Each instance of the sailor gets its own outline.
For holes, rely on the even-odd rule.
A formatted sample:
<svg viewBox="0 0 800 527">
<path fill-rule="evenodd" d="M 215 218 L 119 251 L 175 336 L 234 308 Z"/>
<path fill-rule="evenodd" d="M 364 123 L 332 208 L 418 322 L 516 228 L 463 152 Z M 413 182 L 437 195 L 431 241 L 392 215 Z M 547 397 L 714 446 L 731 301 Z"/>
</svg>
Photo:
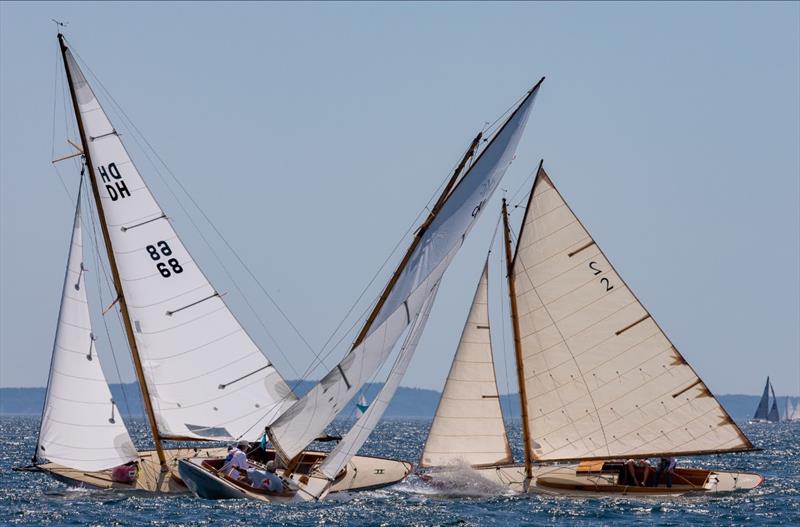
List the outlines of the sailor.
<svg viewBox="0 0 800 527">
<path fill-rule="evenodd" d="M 628 459 L 625 463 L 626 469 L 630 478 L 636 486 L 645 486 L 648 477 L 651 470 L 651 467 L 649 463 L 646 459 Z M 636 475 L 637 468 L 642 469 L 643 473 L 642 481 L 639 482 Z"/>
<path fill-rule="evenodd" d="M 266 471 L 253 468 L 246 469 L 246 477 L 254 488 L 262 490 L 266 490 L 272 492 L 279 493 L 283 491 L 283 483 L 280 478 L 276 473 L 275 461 L 269 461 L 266 465 Z"/>
<path fill-rule="evenodd" d="M 667 488 L 672 488 L 672 476 L 677 463 L 676 457 L 662 457 L 660 459 L 658 467 L 656 471 L 654 486 L 658 486 L 662 474 L 666 471 L 666 484 Z"/>
<path fill-rule="evenodd" d="M 249 441 L 242 439 L 237 444 L 236 448 L 233 449 L 230 454 L 230 460 L 226 461 L 220 470 L 231 478 L 238 479 L 240 474 L 238 469 L 247 470 L 249 467 L 246 453 L 249 447 Z"/>
</svg>

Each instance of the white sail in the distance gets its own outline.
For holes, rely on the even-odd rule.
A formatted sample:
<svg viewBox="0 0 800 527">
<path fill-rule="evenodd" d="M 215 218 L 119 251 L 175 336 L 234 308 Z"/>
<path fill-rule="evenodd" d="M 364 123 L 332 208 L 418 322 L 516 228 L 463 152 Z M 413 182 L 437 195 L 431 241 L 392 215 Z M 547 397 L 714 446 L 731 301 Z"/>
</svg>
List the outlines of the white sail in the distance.
<svg viewBox="0 0 800 527">
<path fill-rule="evenodd" d="M 439 281 L 482 211 L 513 159 L 540 85 L 541 81 L 527 95 L 456 185 L 429 226 L 421 235 L 421 239 L 362 341 L 332 370 L 304 396 L 276 420 L 270 427 L 270 439 L 282 457 L 290 459 L 298 454 L 319 435 L 386 360 L 401 335 L 420 312 L 434 285 Z"/>
<path fill-rule="evenodd" d="M 496 380 L 491 343 L 488 302 L 488 260 L 477 287 L 471 307 L 422 453 L 420 467 L 441 466 L 462 462 L 475 466 L 497 465 L 512 462 L 512 456 L 505 429 Z"/>
<path fill-rule="evenodd" d="M 513 264 L 513 278 L 516 287 L 529 424 L 532 435 L 531 454 L 534 460 L 558 460 L 720 452 L 752 449 L 752 445 L 621 278 L 562 197 L 543 169 L 539 169 L 519 237 L 519 244 Z"/>
<path fill-rule="evenodd" d="M 138 455 L 111 393 L 101 366 L 92 329 L 86 290 L 87 269 L 83 262 L 82 237 L 79 200 L 75 215 L 66 272 L 63 287 L 44 408 L 40 428 L 36 456 L 67 467 L 87 471 L 104 470 L 136 459 Z"/>
<path fill-rule="evenodd" d="M 296 399 L 282 378 L 232 314 L 179 239 L 168 218 L 147 187 L 71 53 L 67 48 L 65 57 L 73 82 L 94 169 L 94 177 L 98 187 L 125 298 L 160 436 L 164 438 L 228 439 L 244 435 L 254 440 L 279 413 Z"/>
</svg>

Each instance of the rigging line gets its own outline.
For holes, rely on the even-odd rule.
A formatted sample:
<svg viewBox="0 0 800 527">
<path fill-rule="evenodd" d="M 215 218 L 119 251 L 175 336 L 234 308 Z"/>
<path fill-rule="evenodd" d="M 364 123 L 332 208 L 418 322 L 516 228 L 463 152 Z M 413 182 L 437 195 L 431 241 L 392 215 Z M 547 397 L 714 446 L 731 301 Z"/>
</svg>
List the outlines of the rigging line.
<svg viewBox="0 0 800 527">
<path fill-rule="evenodd" d="M 517 189 L 509 200 L 509 203 L 513 203 L 521 191 L 526 188 L 532 188 L 532 184 L 528 182 L 534 178 L 538 172 L 538 165 L 520 184 Z M 515 205 L 512 210 L 518 208 L 522 202 L 521 201 Z M 526 199 L 529 193 L 530 192 L 526 192 L 523 199 Z"/>
<path fill-rule="evenodd" d="M 506 329 L 511 317 L 505 317 L 505 300 L 507 295 L 503 295 L 506 289 L 504 271 L 505 267 L 502 265 L 504 257 L 502 251 L 500 251 L 499 279 L 498 282 L 500 286 L 499 290 L 500 294 L 501 324 L 501 337 L 503 349 L 503 358 L 505 373 L 506 394 L 511 394 L 508 361 L 509 363 L 509 355 L 507 351 L 506 336 Z M 511 415 L 510 410 L 510 398 L 507 397 L 506 409 L 510 418 Z M 502 217 L 498 216 L 498 225 L 501 218 Z"/>
<path fill-rule="evenodd" d="M 112 107 L 123 122 L 127 122 L 136 133 L 131 135 L 138 145 L 148 161 L 200 236 L 232 283 L 260 324 L 271 341 L 287 363 L 292 371 L 297 374 L 292 363 L 269 330 L 238 284 L 222 261 L 218 254 L 195 222 L 184 205 L 162 175 L 160 171 L 136 136 L 138 135 L 197 209 L 223 242 L 260 288 L 274 306 L 312 353 L 316 353 L 286 314 L 251 271 L 209 218 L 143 134 L 105 87 L 98 77 L 76 51 L 71 50 L 95 80 L 112 103 Z"/>
<path fill-rule="evenodd" d="M 103 305 L 102 290 L 100 279 L 101 272 L 105 278 L 107 288 L 111 291 L 109 280 L 106 269 L 101 260 L 96 229 L 95 213 L 92 201 L 89 196 L 88 185 L 83 185 L 85 198 L 88 206 L 88 212 L 90 220 L 91 229 L 89 238 L 92 242 L 96 268 L 102 271 L 95 273 L 97 286 L 98 295 L 101 305 Z M 114 364 L 115 369 L 122 393 L 126 411 L 128 415 L 132 415 L 131 408 L 122 378 L 115 351 L 106 319 L 101 315 L 100 317 L 103 323 L 105 333 Z M 119 320 L 119 315 L 117 311 L 117 317 Z M 84 177 L 91 177 L 90 174 Z"/>
</svg>

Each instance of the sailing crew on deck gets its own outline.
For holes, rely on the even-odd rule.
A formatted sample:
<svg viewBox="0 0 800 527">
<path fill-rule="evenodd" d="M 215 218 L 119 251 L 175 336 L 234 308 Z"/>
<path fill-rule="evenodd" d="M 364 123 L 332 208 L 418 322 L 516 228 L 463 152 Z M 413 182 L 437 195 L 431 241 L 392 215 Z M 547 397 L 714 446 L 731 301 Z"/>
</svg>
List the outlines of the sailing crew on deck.
<svg viewBox="0 0 800 527">
<path fill-rule="evenodd" d="M 221 469 L 221 471 L 230 477 L 237 480 L 240 474 L 238 469 L 247 470 L 249 467 L 246 453 L 250 446 L 248 441 L 243 439 L 238 442 L 236 447 L 231 452 L 230 460 L 225 463 Z"/>
<path fill-rule="evenodd" d="M 662 457 L 660 459 L 658 467 L 656 471 L 654 486 L 658 486 L 662 474 L 666 471 L 666 484 L 667 488 L 672 488 L 672 476 L 678 460 L 674 457 Z"/>
<path fill-rule="evenodd" d="M 646 459 L 634 459 L 630 458 L 625 463 L 626 469 L 629 477 L 633 482 L 635 486 L 645 486 L 650 472 L 652 469 L 649 463 Z M 638 481 L 636 473 L 637 468 L 643 470 L 643 475 L 641 483 Z"/>
</svg>

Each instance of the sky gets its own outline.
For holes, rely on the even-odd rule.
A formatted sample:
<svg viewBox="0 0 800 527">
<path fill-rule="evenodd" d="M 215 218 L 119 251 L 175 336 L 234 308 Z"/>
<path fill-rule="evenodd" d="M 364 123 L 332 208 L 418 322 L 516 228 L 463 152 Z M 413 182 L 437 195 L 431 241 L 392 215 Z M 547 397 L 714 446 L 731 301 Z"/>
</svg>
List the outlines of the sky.
<svg viewBox="0 0 800 527">
<path fill-rule="evenodd" d="M 540 157 L 553 180 L 620 273 L 714 393 L 759 393 L 768 374 L 780 394 L 800 394 L 800 3 L 607 4 L 437 3 L 392 4 L 70 3 L 1 2 L 0 7 L 0 386 L 43 386 L 46 382 L 70 233 L 77 169 L 69 161 L 52 166 L 51 159 L 70 153 L 63 101 L 63 76 L 52 19 L 61 20 L 73 48 L 202 209 L 201 214 L 138 142 L 136 130 L 110 111 L 138 167 L 192 253 L 251 334 L 287 379 L 302 375 L 364 288 L 367 292 L 343 325 L 348 329 L 379 292 L 408 242 L 406 233 L 484 122 L 493 122 L 542 76 L 546 76 L 516 159 L 501 186 L 515 202 L 525 195 Z M 500 190 L 445 277 L 427 328 L 403 385 L 442 389 L 499 214 Z M 110 381 L 134 379 L 115 311 L 106 314 L 111 346 L 101 337 L 100 352 Z M 310 375 L 317 378 L 341 358 L 352 333 Z M 509 367 L 511 340 L 495 338 L 495 360 Z M 100 313 L 114 299 L 107 293 L 94 301 L 95 328 L 104 326 Z M 501 390 L 513 389 L 513 382 L 500 364 L 497 369 Z M 261 289 L 261 285 L 291 321 L 290 325 Z"/>
</svg>

